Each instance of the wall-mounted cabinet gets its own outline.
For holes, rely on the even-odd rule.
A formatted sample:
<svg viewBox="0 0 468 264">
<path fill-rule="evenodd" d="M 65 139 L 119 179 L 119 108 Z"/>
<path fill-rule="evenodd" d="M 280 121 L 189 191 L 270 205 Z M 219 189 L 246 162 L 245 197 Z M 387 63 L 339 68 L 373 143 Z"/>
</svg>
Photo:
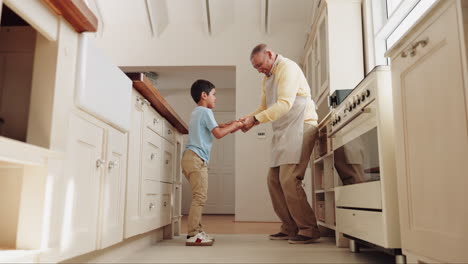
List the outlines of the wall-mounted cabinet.
<svg viewBox="0 0 468 264">
<path fill-rule="evenodd" d="M 315 9 L 312 26 L 305 46 L 304 55 L 302 63 L 311 89 L 312 98 L 315 102 L 318 108 L 317 110 L 320 121 L 329 113 L 330 109 L 328 105 L 328 96 L 336 90 L 347 89 L 352 89 L 364 78 L 364 62 L 362 32 L 361 1 L 324 0 L 320 2 L 319 7 Z"/>
</svg>

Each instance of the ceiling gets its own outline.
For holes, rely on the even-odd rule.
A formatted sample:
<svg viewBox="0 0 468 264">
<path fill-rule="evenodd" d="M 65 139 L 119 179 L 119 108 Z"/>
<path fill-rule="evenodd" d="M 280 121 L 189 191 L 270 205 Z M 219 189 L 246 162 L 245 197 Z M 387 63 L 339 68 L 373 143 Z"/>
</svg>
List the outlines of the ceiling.
<svg viewBox="0 0 468 264">
<path fill-rule="evenodd" d="M 211 38 L 234 25 L 241 29 L 247 27 L 257 27 L 266 34 L 275 34 L 275 29 L 286 23 L 290 24 L 294 27 L 303 27 L 305 33 L 310 27 L 311 17 L 319 0 L 84 0 L 98 17 L 100 34 L 106 34 L 107 30 L 118 32 L 136 30 L 147 33 L 156 39 L 169 29 L 176 32 L 187 25 L 196 26 L 208 33 L 204 37 Z M 157 84 L 159 89 L 188 89 L 196 79 L 207 79 L 214 83 L 217 88 L 227 89 L 236 87 L 236 71 L 234 66 L 191 66 L 175 67 L 121 67 L 126 72 L 133 71 L 154 72 L 158 74 Z"/>
<path fill-rule="evenodd" d="M 296 23 L 306 28 L 310 24 L 312 12 L 319 0 L 84 0 L 99 18 L 99 27 L 105 32 L 106 28 L 119 26 L 136 27 L 140 30 L 144 29 L 155 36 L 162 35 L 167 28 L 174 25 L 195 24 L 199 25 L 209 32 L 220 32 L 230 25 L 236 23 L 240 23 L 257 26 L 267 33 L 274 32 L 275 28 L 284 23 Z"/>
<path fill-rule="evenodd" d="M 194 81 L 198 79 L 204 79 L 208 80 L 214 84 L 217 89 L 234 89 L 236 86 L 236 71 L 234 66 L 171 66 L 169 67 L 120 67 L 125 72 L 153 72 L 157 73 L 158 77 L 156 81 L 156 85 L 159 90 L 178 89 L 189 89 Z"/>
</svg>

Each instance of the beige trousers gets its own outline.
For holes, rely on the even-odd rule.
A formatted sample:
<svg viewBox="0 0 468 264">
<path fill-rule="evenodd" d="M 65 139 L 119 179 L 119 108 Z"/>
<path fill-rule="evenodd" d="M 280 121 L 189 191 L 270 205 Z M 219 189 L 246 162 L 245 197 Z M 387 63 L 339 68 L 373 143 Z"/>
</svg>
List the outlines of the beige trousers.
<svg viewBox="0 0 468 264">
<path fill-rule="evenodd" d="M 302 187 L 302 181 L 304 178 L 305 172 L 308 165 L 315 141 L 318 135 L 318 127 L 308 124 L 304 124 L 303 144 L 301 158 L 299 164 L 288 164 L 270 168 L 268 175 L 268 187 L 274 210 L 282 222 L 281 232 L 288 235 L 293 236 L 297 234 L 310 237 L 319 237 L 320 235 L 314 211 L 309 204 L 304 190 Z"/>
<path fill-rule="evenodd" d="M 192 201 L 188 219 L 188 235 L 191 236 L 195 235 L 203 231 L 201 221 L 203 209 L 207 199 L 208 183 L 208 172 L 206 163 L 194 152 L 190 150 L 186 150 L 184 153 L 181 164 L 183 173 L 189 182 L 191 186 L 192 190 Z"/>
<path fill-rule="evenodd" d="M 334 151 L 334 165 L 344 185 L 355 184 L 364 182 L 364 172 L 362 164 L 350 164 L 346 162 L 345 152 L 343 146 Z"/>
</svg>

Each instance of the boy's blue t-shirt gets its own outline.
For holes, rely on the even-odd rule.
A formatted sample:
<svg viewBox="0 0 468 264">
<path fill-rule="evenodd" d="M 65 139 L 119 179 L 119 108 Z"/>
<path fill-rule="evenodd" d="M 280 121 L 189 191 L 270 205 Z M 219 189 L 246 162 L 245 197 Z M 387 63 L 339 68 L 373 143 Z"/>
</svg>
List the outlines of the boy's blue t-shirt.
<svg viewBox="0 0 468 264">
<path fill-rule="evenodd" d="M 214 136 L 212 133 L 213 129 L 218 126 L 211 109 L 201 106 L 197 106 L 192 112 L 190 121 L 189 126 L 189 133 L 188 142 L 185 149 L 189 149 L 193 151 L 201 158 L 207 163 L 209 162 L 212 143 Z"/>
</svg>

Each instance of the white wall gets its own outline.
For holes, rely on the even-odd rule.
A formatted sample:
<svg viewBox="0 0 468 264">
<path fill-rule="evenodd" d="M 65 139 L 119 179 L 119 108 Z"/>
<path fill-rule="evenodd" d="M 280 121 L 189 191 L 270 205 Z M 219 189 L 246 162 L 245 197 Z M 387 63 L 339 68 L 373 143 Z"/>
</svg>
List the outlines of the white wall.
<svg viewBox="0 0 468 264">
<path fill-rule="evenodd" d="M 179 115 L 188 125 L 190 120 L 190 116 L 192 111 L 196 106 L 196 104 L 193 100 L 190 94 L 190 87 L 184 89 L 180 89 L 160 90 L 161 95 L 163 96 Z M 235 102 L 235 89 L 216 89 L 216 95 L 217 99 L 215 108 L 212 110 L 215 112 L 235 112 L 236 107 Z"/>
<path fill-rule="evenodd" d="M 236 22 L 215 36 L 209 37 L 198 24 L 169 25 L 164 33 L 159 37 L 153 38 L 146 31 L 138 32 L 136 27 L 130 25 L 114 27 L 107 25 L 102 37 L 97 38 L 98 44 L 113 58 L 115 63 L 120 66 L 236 66 L 236 117 L 241 117 L 253 111 L 259 104 L 261 75 L 256 72 L 252 67 L 249 60 L 250 51 L 257 44 L 263 42 L 269 44 L 274 50 L 298 62 L 306 39 L 305 27 L 287 23 L 276 26 L 269 35 L 263 34 L 256 20 L 257 14 L 249 13 L 249 9 L 242 12 L 236 12 Z M 278 221 L 272 207 L 266 184 L 267 167 L 270 139 L 257 139 L 252 131 L 246 134 L 236 132 L 236 221 Z M 171 104 L 177 111 L 180 107 L 179 103 Z M 262 128 L 270 132 L 270 125 Z M 186 116 L 186 110 L 182 110 L 181 116 Z M 168 100 L 172 102 L 169 95 Z"/>
</svg>

